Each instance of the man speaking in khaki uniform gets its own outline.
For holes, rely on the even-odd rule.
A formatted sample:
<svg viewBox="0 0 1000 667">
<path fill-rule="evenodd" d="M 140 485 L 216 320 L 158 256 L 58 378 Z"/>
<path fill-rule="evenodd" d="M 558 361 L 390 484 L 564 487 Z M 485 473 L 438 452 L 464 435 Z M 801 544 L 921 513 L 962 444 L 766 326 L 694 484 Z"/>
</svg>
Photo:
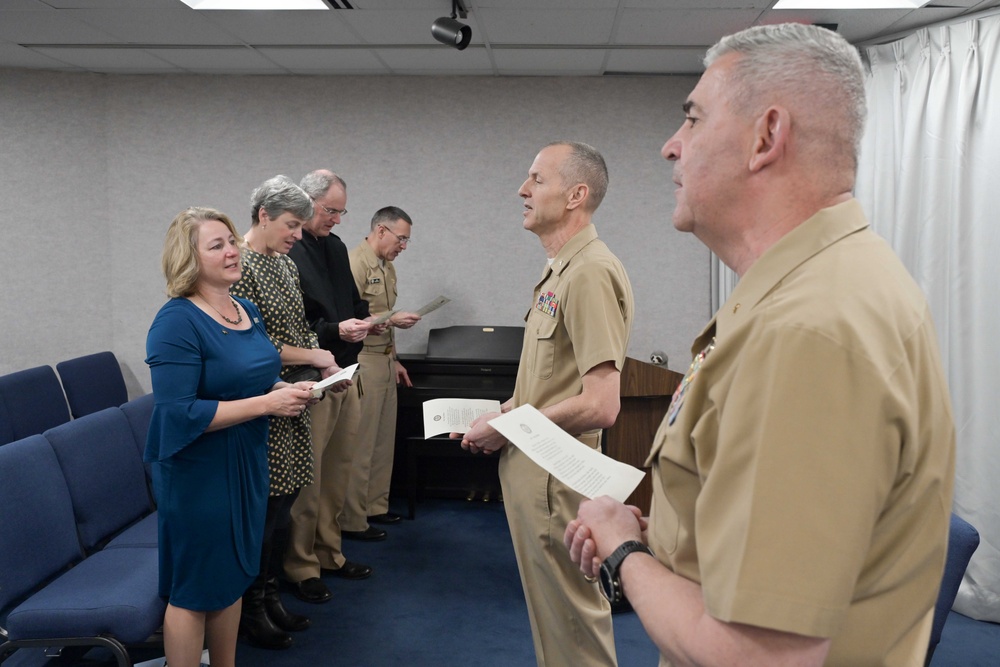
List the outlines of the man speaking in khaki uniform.
<svg viewBox="0 0 1000 667">
<path fill-rule="evenodd" d="M 599 239 L 590 219 L 605 195 L 608 180 L 605 162 L 598 152 L 585 144 L 561 142 L 548 145 L 538 153 L 518 194 L 524 199 L 524 227 L 539 237 L 548 259 L 528 314 L 514 396 L 501 407 L 504 412 L 528 403 L 582 442 L 596 449 L 600 447 L 601 429 L 613 426 L 619 411 L 620 375 L 633 319 L 634 305 L 630 282 L 620 262 Z M 606 667 L 617 664 L 609 604 L 573 563 L 561 541 L 568 522 L 573 519 L 582 496 L 557 481 L 488 425 L 494 413 L 481 416 L 462 438 L 462 446 L 473 452 L 493 452 L 501 449 L 500 474 L 506 510 L 527 603 L 538 665 L 549 667 Z"/>
<path fill-rule="evenodd" d="M 348 503 L 359 505 L 357 511 L 365 514 L 369 523 L 391 524 L 400 521 L 400 515 L 390 512 L 388 503 L 393 461 L 397 407 L 397 384 L 412 386 L 405 368 L 396 359 L 393 327 L 408 329 L 422 319 L 417 313 L 394 312 L 386 323 L 388 327 L 381 335 L 369 335 L 359 356 L 360 370 L 364 378 L 364 394 L 361 399 L 361 413 L 358 437 L 358 452 L 348 490 Z M 387 206 L 374 213 L 369 235 L 349 253 L 352 275 L 361 298 L 368 302 L 371 313 L 376 319 L 393 310 L 397 296 L 396 272 L 392 261 L 409 246 L 412 221 L 406 212 L 396 206 Z"/>
</svg>

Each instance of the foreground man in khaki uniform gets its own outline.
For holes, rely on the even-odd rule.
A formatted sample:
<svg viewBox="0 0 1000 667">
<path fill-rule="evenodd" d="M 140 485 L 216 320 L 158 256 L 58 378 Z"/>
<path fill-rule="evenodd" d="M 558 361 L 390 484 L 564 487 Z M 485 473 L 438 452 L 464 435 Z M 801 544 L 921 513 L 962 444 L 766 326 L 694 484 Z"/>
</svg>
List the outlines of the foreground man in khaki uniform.
<svg viewBox="0 0 1000 667">
<path fill-rule="evenodd" d="M 526 318 L 525 336 L 513 397 L 503 405 L 504 412 L 528 403 L 582 442 L 596 449 L 600 447 L 601 429 L 613 426 L 619 412 L 620 376 L 633 319 L 634 305 L 630 282 L 620 262 L 598 237 L 591 219 L 607 189 L 607 171 L 603 158 L 593 147 L 576 143 L 557 143 L 544 147 L 535 159 L 518 194 L 525 200 L 524 227 L 538 236 L 549 260 Z M 497 414 L 482 415 L 464 436 L 461 445 L 473 452 L 494 452 L 501 448 L 500 474 L 506 510 L 528 608 L 538 665 L 549 667 L 606 667 L 617 665 L 609 603 L 602 598 L 595 583 L 584 578 L 569 557 L 561 542 L 566 525 L 575 515 L 582 497 L 552 477 L 485 423 Z"/>
<path fill-rule="evenodd" d="M 855 49 L 833 32 L 813 26 L 787 24 L 752 28 L 724 39 L 707 53 L 705 73 L 683 107 L 689 118 L 663 148 L 677 186 L 674 226 L 697 236 L 741 277 L 738 286 L 692 346 L 694 360 L 657 434 L 648 462 L 653 467 L 654 493 L 646 550 L 639 511 L 605 497 L 583 503 L 564 540 L 585 574 L 600 574 L 610 594 L 624 592 L 662 653 L 661 665 L 923 666 L 945 558 L 954 473 L 954 426 L 930 311 L 922 293 L 888 245 L 871 231 L 852 192 L 866 107 L 861 62 Z"/>
</svg>

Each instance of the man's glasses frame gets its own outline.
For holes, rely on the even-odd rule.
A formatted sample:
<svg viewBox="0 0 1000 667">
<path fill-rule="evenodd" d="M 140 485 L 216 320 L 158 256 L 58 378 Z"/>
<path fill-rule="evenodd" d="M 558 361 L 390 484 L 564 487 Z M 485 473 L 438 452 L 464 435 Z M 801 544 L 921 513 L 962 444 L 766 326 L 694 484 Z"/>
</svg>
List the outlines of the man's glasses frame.
<svg viewBox="0 0 1000 667">
<path fill-rule="evenodd" d="M 384 224 L 378 225 L 387 232 L 396 238 L 398 242 L 402 245 L 407 245 L 411 242 L 411 238 L 407 236 L 402 236 L 398 235 L 392 231 Z"/>
<path fill-rule="evenodd" d="M 313 202 L 329 215 L 331 216 L 335 215 L 346 216 L 348 212 L 347 208 L 341 209 L 330 208 L 322 204 L 313 197 Z"/>
</svg>

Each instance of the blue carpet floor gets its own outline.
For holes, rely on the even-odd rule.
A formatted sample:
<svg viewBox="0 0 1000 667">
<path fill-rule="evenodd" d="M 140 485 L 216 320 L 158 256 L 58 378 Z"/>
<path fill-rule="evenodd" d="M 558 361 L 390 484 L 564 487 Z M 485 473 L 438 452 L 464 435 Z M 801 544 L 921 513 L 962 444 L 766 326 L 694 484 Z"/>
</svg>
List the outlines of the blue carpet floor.
<svg viewBox="0 0 1000 667">
<path fill-rule="evenodd" d="M 313 628 L 295 635 L 295 645 L 288 651 L 265 651 L 240 643 L 236 660 L 241 667 L 329 666 L 334 667 L 533 667 L 535 663 L 528 619 L 502 504 L 428 499 L 417 506 L 417 519 L 388 527 L 389 539 L 375 543 L 344 542 L 347 558 L 374 566 L 374 576 L 364 581 L 347 581 L 331 576 L 323 577 L 335 595 L 327 605 L 309 605 L 285 594 L 289 608 L 312 616 Z M 1000 625 L 975 621 L 952 612 L 931 667 L 997 667 L 1000 663 Z M 620 667 L 654 667 L 659 655 L 633 613 L 613 616 Z M 4 667 L 58 667 L 74 664 L 89 667 L 107 667 L 113 663 L 96 651 L 76 663 L 46 660 L 38 651 L 20 651 L 4 663 Z M 135 651 L 136 661 L 162 656 L 162 651 Z"/>
</svg>

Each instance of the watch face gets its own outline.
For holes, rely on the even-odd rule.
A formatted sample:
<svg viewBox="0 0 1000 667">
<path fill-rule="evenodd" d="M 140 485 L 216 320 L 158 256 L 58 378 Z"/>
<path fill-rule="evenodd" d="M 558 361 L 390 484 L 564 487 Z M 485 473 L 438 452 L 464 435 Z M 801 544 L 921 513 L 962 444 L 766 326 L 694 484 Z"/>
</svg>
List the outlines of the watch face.
<svg viewBox="0 0 1000 667">
<path fill-rule="evenodd" d="M 614 581 L 614 575 L 606 561 L 601 563 L 599 572 L 600 578 L 601 591 L 610 602 L 616 602 L 618 597 L 616 587 Z"/>
</svg>

